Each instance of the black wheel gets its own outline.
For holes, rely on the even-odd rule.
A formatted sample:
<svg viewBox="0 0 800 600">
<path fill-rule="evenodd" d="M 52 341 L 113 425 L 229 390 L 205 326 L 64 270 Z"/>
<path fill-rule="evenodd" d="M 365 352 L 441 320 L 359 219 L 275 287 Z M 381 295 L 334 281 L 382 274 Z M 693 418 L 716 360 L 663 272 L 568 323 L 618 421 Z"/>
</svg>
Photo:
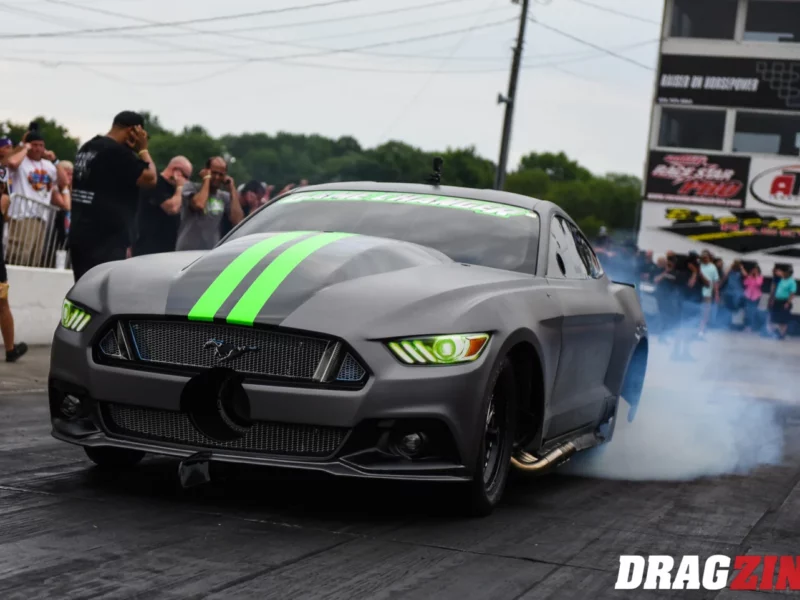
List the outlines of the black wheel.
<svg viewBox="0 0 800 600">
<path fill-rule="evenodd" d="M 137 465 L 145 457 L 145 452 L 120 448 L 110 447 L 84 447 L 84 450 L 89 459 L 99 466 L 105 468 L 127 468 Z"/>
<path fill-rule="evenodd" d="M 479 517 L 490 515 L 501 499 L 508 481 L 514 440 L 514 430 L 517 392 L 513 366 L 507 357 L 496 367 L 484 398 L 481 426 L 481 442 L 473 479 L 468 486 L 465 508 L 468 516 Z"/>
</svg>

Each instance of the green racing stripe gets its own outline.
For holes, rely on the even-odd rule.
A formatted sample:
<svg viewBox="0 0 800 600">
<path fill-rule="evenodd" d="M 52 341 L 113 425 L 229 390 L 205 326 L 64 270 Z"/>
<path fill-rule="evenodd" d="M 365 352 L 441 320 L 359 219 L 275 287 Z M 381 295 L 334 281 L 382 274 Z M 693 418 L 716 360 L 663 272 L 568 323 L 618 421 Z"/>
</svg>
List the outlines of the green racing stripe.
<svg viewBox="0 0 800 600">
<path fill-rule="evenodd" d="M 263 307 L 275 291 L 292 271 L 314 252 L 334 242 L 355 235 L 346 233 L 323 233 L 296 243 L 289 247 L 269 264 L 242 296 L 227 317 L 227 323 L 242 325 L 252 325 Z"/>
<path fill-rule="evenodd" d="M 247 249 L 228 265 L 216 278 L 199 299 L 188 314 L 189 320 L 212 322 L 216 314 L 230 295 L 254 267 L 268 254 L 283 244 L 312 232 L 288 232 L 273 236 L 254 245 Z"/>
</svg>

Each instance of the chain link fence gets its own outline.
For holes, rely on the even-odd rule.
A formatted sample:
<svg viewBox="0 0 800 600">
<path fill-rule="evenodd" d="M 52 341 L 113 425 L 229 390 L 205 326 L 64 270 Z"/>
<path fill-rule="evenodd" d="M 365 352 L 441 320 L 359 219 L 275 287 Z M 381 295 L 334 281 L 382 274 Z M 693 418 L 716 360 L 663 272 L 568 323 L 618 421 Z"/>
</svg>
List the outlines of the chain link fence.
<svg viewBox="0 0 800 600">
<path fill-rule="evenodd" d="M 69 255 L 66 249 L 68 225 L 66 212 L 59 208 L 18 194 L 12 194 L 8 213 L 8 219 L 3 225 L 2 240 L 6 265 L 43 268 L 67 269 L 71 268 Z"/>
</svg>

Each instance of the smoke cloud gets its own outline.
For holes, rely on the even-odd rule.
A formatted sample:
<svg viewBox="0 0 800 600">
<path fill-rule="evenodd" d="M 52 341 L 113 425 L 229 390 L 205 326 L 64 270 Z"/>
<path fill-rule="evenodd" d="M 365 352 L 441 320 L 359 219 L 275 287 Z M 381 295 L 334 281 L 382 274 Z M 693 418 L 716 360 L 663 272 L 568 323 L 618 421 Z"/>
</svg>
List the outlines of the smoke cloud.
<svg viewBox="0 0 800 600">
<path fill-rule="evenodd" d="M 795 388 L 797 379 L 790 366 L 782 372 L 780 355 L 796 361 L 796 357 L 785 356 L 786 346 L 796 346 L 792 341 L 777 341 L 760 338 L 757 334 L 710 332 L 706 341 L 694 341 L 690 347 L 695 361 L 674 361 L 670 359 L 671 346 L 658 344 L 655 339 L 651 340 L 648 373 L 641 401 L 633 423 L 628 422 L 628 404 L 621 401 L 615 433 L 611 443 L 579 454 L 559 471 L 565 474 L 619 480 L 689 480 L 709 476 L 748 473 L 760 466 L 781 464 L 784 442 L 780 403 L 757 398 L 750 392 L 742 391 L 760 386 L 767 393 L 771 390 L 777 393 Z"/>
</svg>

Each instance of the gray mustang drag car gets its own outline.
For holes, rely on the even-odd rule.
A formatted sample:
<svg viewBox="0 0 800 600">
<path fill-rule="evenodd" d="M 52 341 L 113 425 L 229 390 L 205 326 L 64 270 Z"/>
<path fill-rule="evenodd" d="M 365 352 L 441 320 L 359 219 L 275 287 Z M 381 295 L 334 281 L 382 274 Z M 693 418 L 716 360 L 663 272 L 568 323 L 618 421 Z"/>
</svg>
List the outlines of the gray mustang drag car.
<svg viewBox="0 0 800 600">
<path fill-rule="evenodd" d="M 648 353 L 647 330 L 635 288 L 609 281 L 591 247 L 575 223 L 555 204 L 509 193 L 433 185 L 360 182 L 312 186 L 290 192 L 253 213 L 210 251 L 159 254 L 104 264 L 92 269 L 69 291 L 52 346 L 49 394 L 53 436 L 81 446 L 94 463 L 111 468 L 132 467 L 148 453 L 181 457 L 183 469 L 216 461 L 322 471 L 333 475 L 458 483 L 469 514 L 487 515 L 501 499 L 511 468 L 542 473 L 576 453 L 611 440 L 621 399 L 632 420 L 641 394 Z"/>
</svg>

